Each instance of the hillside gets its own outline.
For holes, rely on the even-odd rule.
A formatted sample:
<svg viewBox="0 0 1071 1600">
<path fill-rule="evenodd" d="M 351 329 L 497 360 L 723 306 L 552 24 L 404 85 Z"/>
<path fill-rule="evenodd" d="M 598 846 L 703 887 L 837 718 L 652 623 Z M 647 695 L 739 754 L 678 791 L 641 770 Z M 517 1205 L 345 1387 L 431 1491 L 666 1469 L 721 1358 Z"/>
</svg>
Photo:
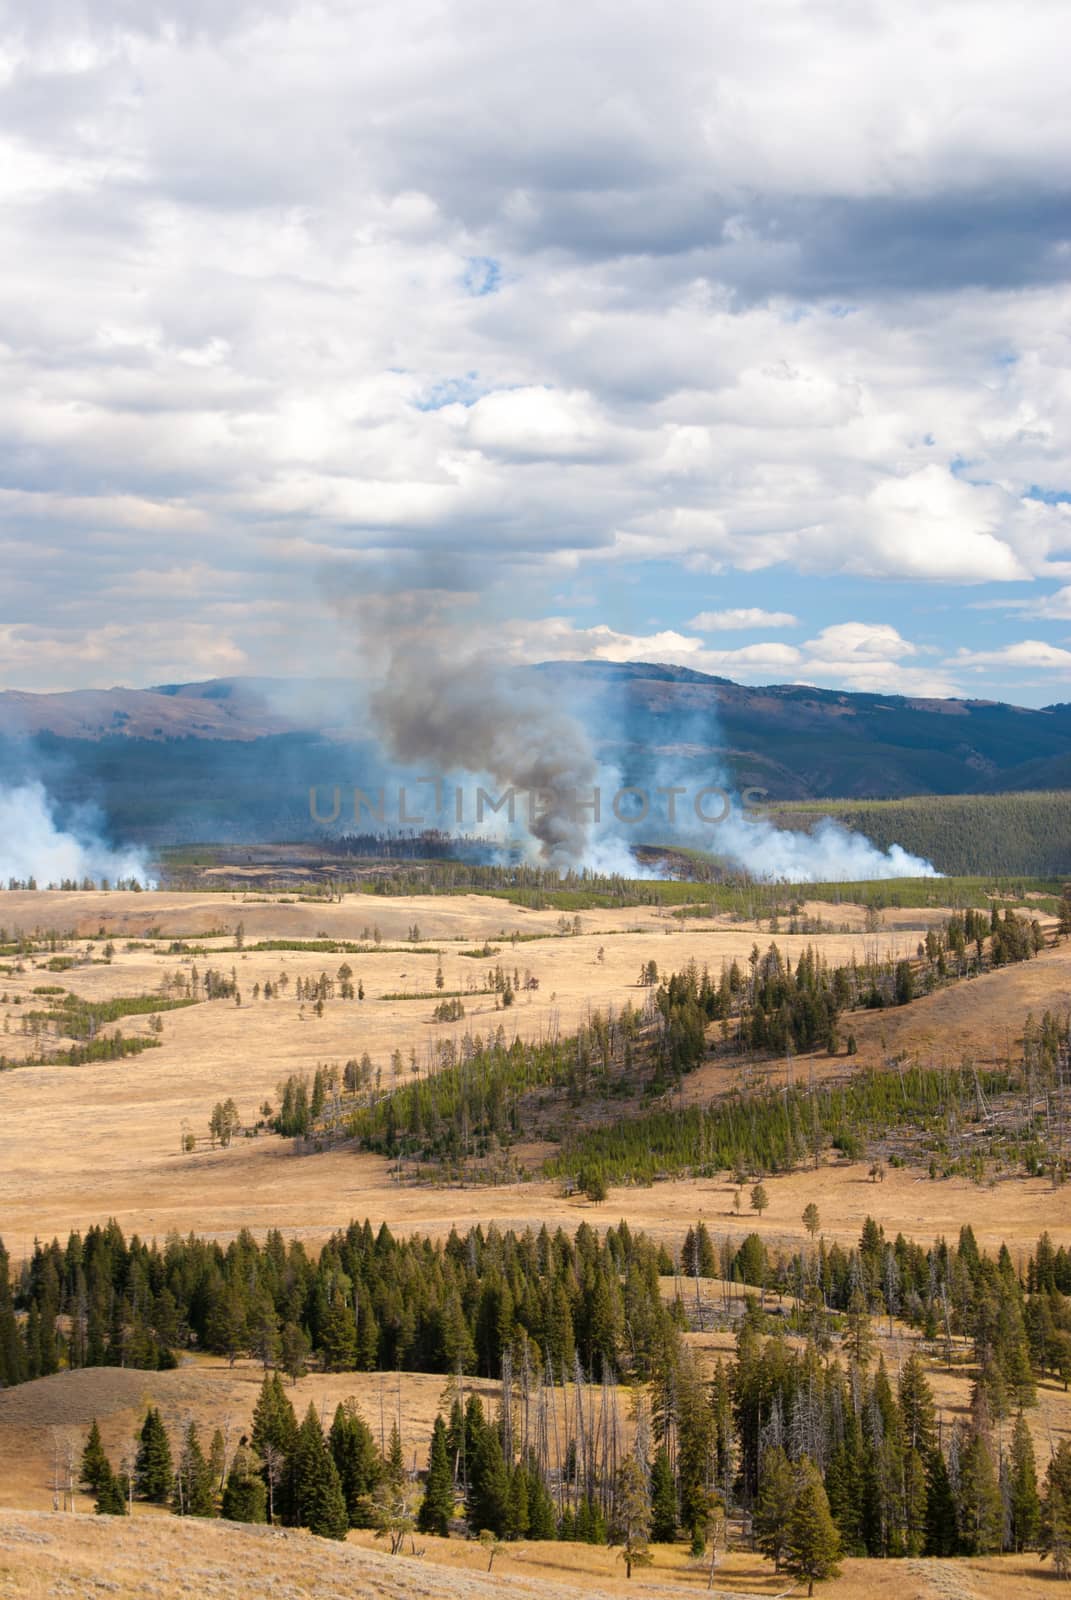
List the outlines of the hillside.
<svg viewBox="0 0 1071 1600">
<path fill-rule="evenodd" d="M 564 1566 L 560 1547 L 537 1546 L 501 1553 L 490 1576 L 479 1544 L 455 1547 L 464 1553 L 450 1567 L 409 1556 L 391 1556 L 352 1542 L 339 1546 L 296 1531 L 150 1516 L 124 1521 L 58 1513 L 0 1512 L 0 1597 L 4 1600 L 44 1600 L 45 1596 L 108 1593 L 121 1600 L 189 1593 L 192 1578 L 200 1600 L 256 1600 L 266 1594 L 285 1596 L 351 1596 L 358 1600 L 493 1600 L 505 1585 L 522 1600 L 571 1600 L 576 1594 L 645 1597 L 707 1591 L 705 1573 L 693 1562 L 689 1583 L 672 1583 L 655 1571 L 626 1584 L 615 1553 L 571 1545 Z M 900 1562 L 845 1561 L 836 1600 L 1003 1600 L 1010 1579 L 1024 1600 L 1049 1593 L 1053 1584 L 1034 1556 L 947 1561 L 924 1559 Z M 724 1600 L 785 1593 L 785 1582 L 752 1555 L 730 1555 L 719 1568 L 717 1594 Z"/>
<path fill-rule="evenodd" d="M 725 777 L 741 788 L 757 787 L 776 802 L 1059 790 L 1071 780 L 1071 705 L 1032 710 L 997 703 L 852 694 L 794 686 L 749 687 L 679 668 L 645 664 L 553 663 L 532 670 L 588 727 L 600 758 L 629 785 L 703 784 Z M 0 783 L 40 776 L 65 814 L 88 801 L 100 808 L 113 835 L 154 844 L 207 840 L 295 839 L 322 832 L 309 820 L 309 787 L 371 788 L 390 780 L 390 769 L 360 723 L 355 686 L 332 680 L 221 679 L 198 684 L 51 694 L 0 693 Z M 1014 870 L 1063 870 L 1062 854 L 1058 861 Z"/>
</svg>

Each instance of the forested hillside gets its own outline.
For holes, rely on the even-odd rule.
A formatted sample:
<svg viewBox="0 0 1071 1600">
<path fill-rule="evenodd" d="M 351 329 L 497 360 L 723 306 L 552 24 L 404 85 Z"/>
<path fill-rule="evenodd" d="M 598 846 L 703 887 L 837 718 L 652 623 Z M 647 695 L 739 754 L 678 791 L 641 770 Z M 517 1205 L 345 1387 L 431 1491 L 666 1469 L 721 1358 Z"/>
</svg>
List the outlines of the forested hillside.
<svg viewBox="0 0 1071 1600">
<path fill-rule="evenodd" d="M 0 1245 L 0 1359 L 8 1382 L 91 1362 L 159 1367 L 182 1346 L 257 1356 L 266 1369 L 248 1433 L 229 1445 L 225 1417 L 205 1443 L 191 1418 L 174 1439 L 152 1403 L 122 1464 L 108 1457 L 96 1421 L 85 1436 L 79 1475 L 103 1514 L 127 1515 L 135 1498 L 187 1515 L 304 1527 L 323 1537 L 345 1539 L 348 1529 L 374 1527 L 396 1551 L 409 1533 L 480 1535 L 491 1555 L 502 1540 L 615 1541 L 628 1567 L 650 1563 L 650 1545 L 688 1538 L 695 1556 L 724 1549 L 730 1520 L 776 1568 L 805 1581 L 834 1576 L 841 1553 L 886 1558 L 1035 1550 L 1052 1557 L 1058 1576 L 1070 1569 L 1071 1443 L 1062 1440 L 1040 1461 L 1029 1417 L 1042 1384 L 1071 1375 L 1071 1263 L 1044 1233 L 1026 1262 L 982 1253 L 968 1225 L 954 1243 L 893 1240 L 869 1217 L 851 1249 L 814 1240 L 822 1221 L 812 1206 L 805 1215 L 811 1241 L 778 1255 L 753 1234 L 718 1251 L 701 1222 L 669 1251 L 618 1225 L 599 1233 L 473 1231 L 440 1244 L 352 1224 L 311 1261 L 301 1245 L 272 1232 L 262 1248 L 245 1234 L 227 1248 L 192 1237 L 160 1249 L 124 1237 L 114 1223 L 35 1249 L 14 1293 Z M 280 1376 L 300 1377 L 310 1364 L 341 1372 L 402 1361 L 447 1377 L 419 1473 L 406 1460 L 397 1423 L 376 1435 L 354 1401 L 338 1404 L 329 1427 L 312 1403 L 300 1422 Z M 701 1279 L 727 1279 L 720 1312 L 735 1329 L 735 1346 L 709 1366 L 685 1337 L 695 1313 L 703 1320 Z M 957 1362 L 971 1382 L 969 1411 L 948 1425 L 940 1414 L 931 1372 Z M 889 1370 L 877 1339 L 884 1318 L 916 1331 L 908 1357 Z M 480 1371 L 499 1386 L 495 1415 L 465 1381 Z M 766 1315 L 766 1289 L 788 1297 L 787 1316 Z"/>
<path fill-rule="evenodd" d="M 1064 791 L 986 795 L 933 795 L 891 800 L 828 800 L 773 806 L 770 816 L 779 827 L 811 828 L 820 817 L 832 816 L 851 830 L 862 832 L 883 850 L 897 843 L 910 852 L 929 860 L 944 874 L 1024 874 L 1037 877 L 1071 875 L 1071 793 Z"/>
<path fill-rule="evenodd" d="M 646 664 L 554 663 L 527 670 L 585 725 L 606 774 L 619 773 L 624 783 L 652 787 L 669 781 L 696 788 L 719 781 L 765 790 L 773 801 L 858 797 L 864 799 L 1061 789 L 1071 783 L 1071 706 L 1032 710 L 994 703 L 846 693 L 792 685 L 749 687 L 679 668 Z M 38 775 L 62 806 L 97 803 L 116 835 L 148 842 L 322 838 L 325 830 L 309 820 L 309 786 L 373 787 L 392 778 L 391 766 L 368 736 L 355 731 L 353 685 L 234 679 L 148 690 L 42 695 L 0 693 L 0 783 Z M 1064 871 L 1068 861 L 1047 832 L 1042 855 L 1034 845 L 1017 854 L 1007 840 L 994 860 L 972 855 L 978 870 Z"/>
</svg>

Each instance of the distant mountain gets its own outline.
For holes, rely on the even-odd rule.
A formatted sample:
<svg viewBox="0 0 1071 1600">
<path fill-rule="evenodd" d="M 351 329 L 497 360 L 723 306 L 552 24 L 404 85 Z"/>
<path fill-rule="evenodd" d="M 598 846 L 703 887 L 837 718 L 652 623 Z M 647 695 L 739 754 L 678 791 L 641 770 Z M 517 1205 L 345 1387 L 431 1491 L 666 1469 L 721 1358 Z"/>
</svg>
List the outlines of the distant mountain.
<svg viewBox="0 0 1071 1600">
<path fill-rule="evenodd" d="M 657 747 L 701 763 L 718 756 L 737 781 L 767 788 L 774 799 L 893 798 L 910 795 L 996 792 L 1071 787 L 1071 706 L 1064 704 L 1034 710 L 992 701 L 920 698 L 819 689 L 800 685 L 745 686 L 683 668 L 649 664 L 548 663 L 534 670 L 555 682 L 561 694 L 576 695 L 604 741 L 640 753 Z"/>
<path fill-rule="evenodd" d="M 34 737 L 42 733 L 73 740 L 99 740 L 115 737 L 161 741 L 191 738 L 244 741 L 313 729 L 321 732 L 346 723 L 347 715 L 337 715 L 352 697 L 351 686 L 329 680 L 301 681 L 260 678 L 231 678 L 134 690 L 119 687 L 107 690 L 80 690 L 54 693 L 0 692 L 0 737 Z"/>
<path fill-rule="evenodd" d="M 1071 788 L 1071 705 L 1032 710 L 995 702 L 850 693 L 792 685 L 752 687 L 666 664 L 555 663 L 521 671 L 552 686 L 555 703 L 570 706 L 590 730 L 602 756 L 630 783 L 707 783 L 725 774 L 735 785 L 762 788 L 772 800 L 853 799 Z M 115 835 L 151 841 L 301 837 L 310 833 L 309 786 L 370 786 L 386 777 L 382 756 L 357 721 L 354 687 L 346 681 L 233 678 L 139 690 L 76 691 L 54 694 L 0 693 L 0 781 L 40 775 L 66 812 L 88 801 L 99 807 Z"/>
</svg>

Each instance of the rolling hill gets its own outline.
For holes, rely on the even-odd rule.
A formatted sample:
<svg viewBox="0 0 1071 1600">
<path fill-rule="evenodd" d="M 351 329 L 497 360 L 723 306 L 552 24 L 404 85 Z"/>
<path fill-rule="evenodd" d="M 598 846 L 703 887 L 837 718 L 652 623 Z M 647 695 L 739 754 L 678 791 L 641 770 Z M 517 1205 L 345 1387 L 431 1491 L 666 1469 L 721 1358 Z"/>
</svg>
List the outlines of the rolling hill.
<svg viewBox="0 0 1071 1600">
<path fill-rule="evenodd" d="M 706 783 L 726 775 L 735 785 L 764 789 L 771 801 L 876 800 L 921 796 L 1059 790 L 1071 785 L 1071 704 L 1029 709 L 989 701 L 920 699 L 817 689 L 798 685 L 747 686 L 671 665 L 590 663 L 547 663 L 526 671 L 585 722 L 603 759 L 617 768 L 626 783 Z M 309 786 L 372 786 L 390 775 L 376 744 L 361 727 L 357 688 L 344 680 L 232 679 L 133 690 L 121 688 L 49 694 L 0 693 L 0 782 L 35 774 L 44 781 L 64 812 L 89 801 L 117 834 L 151 843 L 309 837 Z"/>
</svg>

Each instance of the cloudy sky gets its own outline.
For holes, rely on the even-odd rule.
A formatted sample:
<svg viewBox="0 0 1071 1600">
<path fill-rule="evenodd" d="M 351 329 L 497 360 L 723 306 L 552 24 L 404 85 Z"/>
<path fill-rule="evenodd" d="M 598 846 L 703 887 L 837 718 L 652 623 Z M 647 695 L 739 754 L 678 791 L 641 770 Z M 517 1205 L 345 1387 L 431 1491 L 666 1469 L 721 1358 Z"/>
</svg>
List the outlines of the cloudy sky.
<svg viewBox="0 0 1071 1600">
<path fill-rule="evenodd" d="M 254 673 L 360 671 L 342 595 L 457 590 L 463 626 L 515 660 L 573 657 L 674 660 L 740 680 L 1048 702 L 1071 699 L 1071 131 L 1066 88 L 1066 5 L 1037 0 L 1021 15 L 1002 0 L 758 0 L 735 6 L 560 0 L 524 7 L 460 0 L 303 4 L 288 0 L 0 0 L 0 686 L 45 689 Z"/>
</svg>

